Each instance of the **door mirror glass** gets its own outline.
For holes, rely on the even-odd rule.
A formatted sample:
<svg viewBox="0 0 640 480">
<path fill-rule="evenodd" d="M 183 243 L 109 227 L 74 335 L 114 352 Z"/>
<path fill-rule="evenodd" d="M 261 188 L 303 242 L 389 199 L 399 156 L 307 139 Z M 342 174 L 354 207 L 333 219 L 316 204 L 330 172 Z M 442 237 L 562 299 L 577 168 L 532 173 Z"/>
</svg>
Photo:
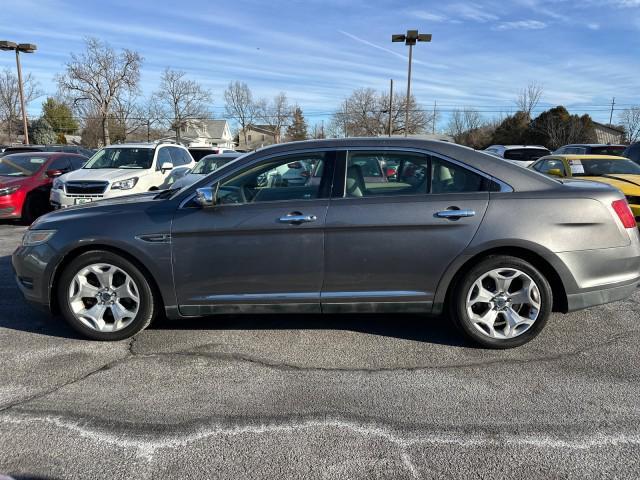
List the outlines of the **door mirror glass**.
<svg viewBox="0 0 640 480">
<path fill-rule="evenodd" d="M 164 173 L 167 171 L 172 170 L 173 168 L 173 164 L 170 162 L 163 162 L 161 165 L 161 172 Z"/>
<path fill-rule="evenodd" d="M 562 176 L 562 171 L 558 168 L 553 168 L 547 171 L 548 174 L 554 176 Z"/>
</svg>

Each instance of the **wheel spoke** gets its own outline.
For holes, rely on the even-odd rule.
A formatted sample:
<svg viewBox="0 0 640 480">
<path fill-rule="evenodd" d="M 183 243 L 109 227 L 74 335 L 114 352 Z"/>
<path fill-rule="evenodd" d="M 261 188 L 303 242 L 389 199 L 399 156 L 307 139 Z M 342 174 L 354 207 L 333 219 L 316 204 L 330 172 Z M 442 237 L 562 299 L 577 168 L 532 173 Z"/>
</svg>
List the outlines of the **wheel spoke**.
<svg viewBox="0 0 640 480">
<path fill-rule="evenodd" d="M 477 281 L 474 285 L 475 288 L 472 287 L 472 293 L 475 292 L 475 296 L 470 300 L 470 305 L 473 305 L 477 303 L 490 303 L 495 294 L 489 291 L 482 285 L 481 281 Z"/>
<path fill-rule="evenodd" d="M 116 270 L 114 266 L 108 265 L 94 265 L 90 267 L 90 271 L 96 276 L 102 288 L 111 288 L 113 284 L 113 276 Z"/>
<path fill-rule="evenodd" d="M 93 324 L 94 328 L 98 330 L 104 330 L 105 326 L 104 315 L 107 307 L 101 304 L 97 304 L 92 307 L 79 312 L 79 316 L 87 320 Z"/>
<path fill-rule="evenodd" d="M 491 278 L 495 281 L 498 292 L 507 292 L 512 282 L 515 277 L 515 273 L 509 276 L 504 275 L 505 272 L 513 272 L 513 270 L 494 270 L 489 274 L 490 278 Z"/>
<path fill-rule="evenodd" d="M 115 293 L 116 293 L 119 299 L 126 298 L 133 300 L 137 303 L 139 302 L 139 298 L 136 287 L 133 281 L 127 276 L 124 283 L 115 289 Z"/>
</svg>

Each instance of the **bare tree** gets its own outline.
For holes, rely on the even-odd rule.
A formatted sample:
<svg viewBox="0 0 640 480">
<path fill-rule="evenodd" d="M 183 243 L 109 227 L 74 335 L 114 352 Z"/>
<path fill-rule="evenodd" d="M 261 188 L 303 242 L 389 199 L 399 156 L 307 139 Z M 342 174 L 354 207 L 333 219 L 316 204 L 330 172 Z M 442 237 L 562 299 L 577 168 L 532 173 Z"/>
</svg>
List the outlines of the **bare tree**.
<svg viewBox="0 0 640 480">
<path fill-rule="evenodd" d="M 619 114 L 619 122 L 625 131 L 627 139 L 631 144 L 640 140 L 640 106 L 634 106 L 624 110 Z"/>
<path fill-rule="evenodd" d="M 457 109 L 452 112 L 447 129 L 447 133 L 454 138 L 455 142 L 464 145 L 476 148 L 482 148 L 487 141 L 492 129 L 490 122 L 485 122 L 481 115 L 476 109 L 470 107 L 466 107 L 462 109 Z"/>
<path fill-rule="evenodd" d="M 244 139 L 244 143 L 247 144 L 247 133 L 246 128 L 254 121 L 256 114 L 256 105 L 253 99 L 252 93 L 246 83 L 236 81 L 230 83 L 224 93 L 226 115 L 231 118 L 237 121 Z"/>
<path fill-rule="evenodd" d="M 255 107 L 255 114 L 258 119 L 273 130 L 275 134 L 275 142 L 278 143 L 281 141 L 282 131 L 283 127 L 290 121 L 293 115 L 293 106 L 289 103 L 285 92 L 279 92 L 270 103 L 265 100 L 258 101 Z"/>
<path fill-rule="evenodd" d="M 515 103 L 519 110 L 525 112 L 531 119 L 533 110 L 536 108 L 543 94 L 543 86 L 535 81 L 530 83 L 520 91 L 516 100 Z"/>
<path fill-rule="evenodd" d="M 330 133 L 337 134 L 342 130 L 344 136 L 348 135 L 355 136 L 376 136 L 388 134 L 389 119 L 391 119 L 391 134 L 404 134 L 405 130 L 410 134 L 418 133 L 424 131 L 432 120 L 431 115 L 419 106 L 412 95 L 409 100 L 409 124 L 405 126 L 406 96 L 400 92 L 395 94 L 391 102 L 390 101 L 388 92 L 379 93 L 370 88 L 355 90 L 343 103 L 340 110 L 335 112 L 329 129 Z"/>
<path fill-rule="evenodd" d="M 7 129 L 9 143 L 13 141 L 13 132 L 20 128 L 17 124 L 22 117 L 20 103 L 18 77 L 10 69 L 6 68 L 0 71 L 0 119 Z M 28 104 L 42 94 L 37 83 L 29 72 L 27 75 L 23 76 L 23 88 L 25 99 L 25 104 Z"/>
<path fill-rule="evenodd" d="M 76 105 L 85 104 L 84 110 L 90 110 L 100 117 L 104 145 L 109 145 L 111 141 L 109 129 L 109 120 L 114 102 L 125 92 L 133 92 L 137 90 L 140 76 L 140 67 L 143 59 L 137 52 L 126 49 L 117 54 L 108 44 L 94 38 L 87 38 L 85 42 L 85 51 L 79 54 L 72 53 L 70 62 L 66 64 L 65 73 L 56 77 L 61 92 L 72 97 Z"/>
<path fill-rule="evenodd" d="M 211 92 L 196 81 L 185 79 L 186 73 L 181 71 L 172 70 L 167 67 L 162 74 L 159 88 L 155 95 L 158 100 L 159 107 L 165 112 L 165 116 L 172 119 L 170 128 L 176 132 L 176 139 L 179 143 L 181 129 L 185 128 L 187 120 L 196 119 L 204 119 L 208 117 L 210 113 L 208 105 L 212 101 Z"/>
</svg>

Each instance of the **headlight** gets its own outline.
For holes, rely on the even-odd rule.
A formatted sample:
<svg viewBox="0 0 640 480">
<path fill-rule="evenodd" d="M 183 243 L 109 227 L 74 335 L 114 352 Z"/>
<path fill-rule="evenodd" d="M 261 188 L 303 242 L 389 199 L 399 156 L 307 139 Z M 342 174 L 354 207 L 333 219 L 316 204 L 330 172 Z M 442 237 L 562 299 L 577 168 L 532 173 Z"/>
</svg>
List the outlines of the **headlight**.
<svg viewBox="0 0 640 480">
<path fill-rule="evenodd" d="M 53 183 L 52 188 L 55 190 L 63 190 L 64 188 L 64 182 L 58 178 L 56 178 Z"/>
<path fill-rule="evenodd" d="M 0 188 L 0 196 L 6 196 L 11 194 L 15 192 L 20 189 L 20 186 L 8 186 L 10 187 L 6 187 Z"/>
<path fill-rule="evenodd" d="M 47 242 L 56 232 L 55 230 L 27 230 L 23 237 L 22 244 L 24 246 L 34 246 L 42 244 Z"/>
<path fill-rule="evenodd" d="M 135 177 L 133 178 L 132 178 L 115 182 L 112 184 L 111 189 L 120 189 L 125 190 L 132 189 L 136 184 L 139 178 Z"/>
</svg>

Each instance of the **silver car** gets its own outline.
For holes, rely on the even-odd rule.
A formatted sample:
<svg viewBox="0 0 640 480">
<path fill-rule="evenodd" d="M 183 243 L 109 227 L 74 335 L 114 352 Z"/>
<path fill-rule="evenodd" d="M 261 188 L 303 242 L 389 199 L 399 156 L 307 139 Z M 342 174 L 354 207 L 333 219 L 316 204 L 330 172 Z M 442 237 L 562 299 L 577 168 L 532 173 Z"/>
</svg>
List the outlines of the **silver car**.
<svg viewBox="0 0 640 480">
<path fill-rule="evenodd" d="M 606 184 L 554 179 L 509 163 L 501 159 L 454 144 L 403 138 L 349 138 L 280 144 L 254 152 L 184 188 L 116 198 L 48 214 L 33 224 L 12 257 L 18 286 L 28 300 L 62 314 L 72 327 L 91 339 L 114 340 L 130 337 L 145 328 L 161 312 L 172 319 L 223 313 L 326 313 L 405 312 L 447 315 L 471 341 L 490 348 L 510 348 L 531 340 L 542 330 L 552 311 L 567 312 L 629 297 L 640 282 L 640 242 L 636 222 L 622 193 Z M 321 174 L 318 182 L 265 182 L 271 173 L 303 164 Z M 362 159 L 373 158 L 395 166 L 394 174 L 383 183 L 371 181 L 362 169 Z"/>
</svg>

